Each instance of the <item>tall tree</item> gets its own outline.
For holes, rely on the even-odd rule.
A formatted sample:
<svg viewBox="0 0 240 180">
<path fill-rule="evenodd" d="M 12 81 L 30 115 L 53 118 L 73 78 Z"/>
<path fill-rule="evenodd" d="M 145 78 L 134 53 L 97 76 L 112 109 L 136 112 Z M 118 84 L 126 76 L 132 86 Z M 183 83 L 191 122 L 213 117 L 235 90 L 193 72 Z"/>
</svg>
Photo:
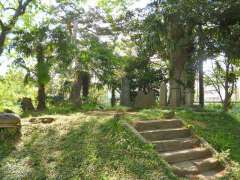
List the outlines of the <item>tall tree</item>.
<svg viewBox="0 0 240 180">
<path fill-rule="evenodd" d="M 37 83 L 38 87 L 38 94 L 37 98 L 38 102 L 37 109 L 40 110 L 44 110 L 46 107 L 46 86 L 50 79 L 50 71 L 53 64 L 59 64 L 68 63 L 70 59 L 74 53 L 74 47 L 71 43 L 70 39 L 62 29 L 60 26 L 51 31 L 48 26 L 41 25 L 40 27 L 36 27 L 29 31 L 27 30 L 21 30 L 16 32 L 16 36 L 13 41 L 12 47 L 19 53 L 15 63 L 26 70 L 27 72 L 26 80 L 30 78 L 30 77 Z M 26 61 L 29 58 L 36 61 L 34 67 L 30 67 Z"/>
<path fill-rule="evenodd" d="M 3 52 L 4 48 L 4 44 L 7 36 L 12 30 L 17 22 L 18 18 L 25 13 L 27 6 L 34 0 L 19 0 L 16 2 L 9 0 L 10 1 L 6 1 L 2 0 L 4 1 L 0 1 L 0 16 L 1 14 L 0 23 L 0 57 Z M 10 16 L 7 15 L 10 14 Z"/>
<path fill-rule="evenodd" d="M 196 50 L 198 45 L 196 40 L 198 35 L 197 27 L 200 25 L 204 26 L 208 24 L 207 18 L 208 16 L 207 10 L 209 5 L 207 1 L 196 2 L 194 1 L 176 1 L 168 0 L 166 1 L 154 1 L 138 15 L 138 20 L 142 25 L 133 34 L 135 37 L 137 34 L 139 40 L 145 42 L 149 52 L 152 52 L 152 55 L 158 54 L 162 60 L 168 61 L 169 67 L 169 77 L 170 91 L 169 104 L 174 107 L 184 105 L 188 94 L 192 97 L 194 92 L 194 85 L 196 70 L 196 56 L 195 58 Z M 133 24 L 136 24 L 137 20 L 132 20 Z M 139 29 L 143 36 L 139 36 Z M 193 104 L 193 99 L 192 100 L 191 104 Z"/>
</svg>

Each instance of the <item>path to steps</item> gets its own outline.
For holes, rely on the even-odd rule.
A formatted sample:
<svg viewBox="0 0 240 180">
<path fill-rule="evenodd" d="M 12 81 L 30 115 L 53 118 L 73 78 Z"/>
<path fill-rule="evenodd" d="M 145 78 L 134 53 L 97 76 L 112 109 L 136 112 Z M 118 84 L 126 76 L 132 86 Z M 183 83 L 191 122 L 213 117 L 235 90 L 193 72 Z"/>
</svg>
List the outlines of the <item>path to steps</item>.
<svg viewBox="0 0 240 180">
<path fill-rule="evenodd" d="M 173 171 L 177 176 L 182 177 L 187 177 L 190 179 L 216 179 L 223 176 L 225 173 L 225 168 L 221 165 L 219 161 L 213 157 L 213 152 L 202 144 L 200 140 L 196 137 L 192 135 L 190 130 L 184 127 L 183 123 L 177 119 L 173 119 L 169 120 L 165 120 L 143 121 L 139 121 L 134 124 L 134 127 L 138 132 L 146 141 L 151 143 L 155 145 L 156 150 L 159 152 L 161 157 L 167 161 L 170 165 Z"/>
</svg>

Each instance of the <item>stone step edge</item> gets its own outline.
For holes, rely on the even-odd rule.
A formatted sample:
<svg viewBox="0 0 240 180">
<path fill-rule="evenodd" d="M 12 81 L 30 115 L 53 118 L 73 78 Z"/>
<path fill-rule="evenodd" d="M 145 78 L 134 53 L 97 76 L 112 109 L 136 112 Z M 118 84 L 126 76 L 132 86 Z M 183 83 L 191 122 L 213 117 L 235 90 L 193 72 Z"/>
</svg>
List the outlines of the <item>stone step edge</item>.
<svg viewBox="0 0 240 180">
<path fill-rule="evenodd" d="M 172 141 L 172 142 L 177 141 L 187 140 L 191 140 L 198 141 L 198 139 L 194 139 L 193 137 L 189 137 L 185 138 L 178 138 L 167 140 L 151 141 L 152 144 L 162 143 Z"/>
<path fill-rule="evenodd" d="M 132 125 L 137 131 L 144 131 L 160 129 L 174 128 L 178 128 L 183 127 L 184 124 L 183 124 L 181 120 L 177 119 L 172 119 L 170 120 L 168 119 L 164 120 L 155 120 L 139 121 L 133 122 Z"/>
<path fill-rule="evenodd" d="M 163 119 L 159 120 L 140 120 L 133 122 L 133 125 L 141 123 L 139 124 L 146 124 L 161 122 L 165 121 L 165 122 L 180 121 L 181 123 L 183 122 L 179 119 Z"/>
<path fill-rule="evenodd" d="M 212 154 L 210 150 L 204 147 L 196 147 L 198 148 L 182 149 L 184 150 L 171 151 L 160 153 L 161 156 L 167 161 L 171 164 L 181 162 L 187 161 L 191 161 L 203 158 L 212 157 Z M 184 160 L 181 160 L 179 162 L 179 157 L 182 159 L 181 157 L 184 157 Z M 189 158 L 190 156 L 191 158 L 191 159 Z M 177 162 L 176 160 L 177 158 Z"/>
<path fill-rule="evenodd" d="M 142 133 L 150 133 L 165 132 L 171 131 L 184 130 L 190 130 L 190 129 L 183 127 L 179 128 L 173 128 L 161 129 L 153 130 L 139 131 L 141 132 L 137 131 L 141 134 Z"/>
<path fill-rule="evenodd" d="M 224 170 L 224 168 L 217 159 L 213 157 L 211 157 L 207 158 L 194 160 L 192 160 L 193 165 L 195 166 L 194 169 L 195 170 L 191 170 L 184 168 L 178 167 L 175 163 L 171 164 L 173 171 L 181 175 L 189 173 L 187 174 L 190 174 L 195 175 L 214 170 L 216 171 L 220 171 Z M 213 167 L 209 169 L 206 170 L 201 167 L 207 162 L 210 163 L 212 163 Z M 216 164 L 217 162 L 217 167 L 214 166 L 214 164 Z M 209 162 L 212 160 L 214 160 L 214 162 Z"/>
<path fill-rule="evenodd" d="M 171 151 L 172 148 L 165 148 L 169 146 L 171 147 L 172 146 L 180 147 L 175 150 L 180 150 L 187 149 L 193 147 L 191 148 L 201 147 L 200 141 L 198 139 L 191 137 L 188 137 L 184 138 L 179 138 L 164 140 L 155 141 L 151 141 L 151 142 L 154 146 L 157 152 L 161 153 L 162 152 L 166 152 Z M 159 149 L 159 147 L 163 148 L 164 149 Z M 169 150 L 166 150 L 167 149 Z M 173 150 L 174 152 L 174 149 Z"/>
</svg>

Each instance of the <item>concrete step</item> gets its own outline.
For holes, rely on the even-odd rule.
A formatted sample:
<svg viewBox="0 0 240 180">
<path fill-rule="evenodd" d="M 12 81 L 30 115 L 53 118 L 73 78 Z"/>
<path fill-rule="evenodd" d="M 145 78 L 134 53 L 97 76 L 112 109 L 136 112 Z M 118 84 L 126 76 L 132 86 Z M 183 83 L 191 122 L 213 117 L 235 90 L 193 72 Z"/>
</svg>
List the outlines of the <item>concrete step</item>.
<svg viewBox="0 0 240 180">
<path fill-rule="evenodd" d="M 179 128 L 175 129 L 162 129 L 158 130 L 144 131 L 139 133 L 146 139 L 150 141 L 155 141 L 166 140 L 180 138 L 185 138 L 190 137 L 191 134 L 189 129 L 185 128 Z"/>
<path fill-rule="evenodd" d="M 203 173 L 196 175 L 190 175 L 189 177 L 190 179 L 205 180 L 214 180 L 219 179 L 225 176 L 227 172 L 226 170 L 210 170 L 212 171 L 207 171 Z"/>
<path fill-rule="evenodd" d="M 223 167 L 217 159 L 213 158 L 212 153 L 209 149 L 202 146 L 201 141 L 197 138 L 192 136 L 191 131 L 188 129 L 183 127 L 183 123 L 179 120 L 175 119 L 169 120 L 143 121 L 139 121 L 134 124 L 135 129 L 148 141 L 155 145 L 156 150 L 160 153 L 161 157 L 167 161 L 170 164 L 173 171 L 177 176 L 182 177 L 186 177 L 192 179 L 214 180 L 225 175 L 227 170 Z"/>
<path fill-rule="evenodd" d="M 161 153 L 160 154 L 167 162 L 171 163 L 175 163 L 184 161 L 193 160 L 204 158 L 210 157 L 211 155 L 211 154 L 210 150 L 205 148 L 199 147 L 197 148 L 188 149 L 177 151 L 173 151 Z"/>
<path fill-rule="evenodd" d="M 172 169 L 174 173 L 178 176 L 183 177 L 191 175 L 195 175 L 199 174 L 199 170 L 198 169 L 193 163 L 194 162 L 188 161 L 183 161 L 185 162 L 180 162 L 172 164 Z"/>
<path fill-rule="evenodd" d="M 158 129 L 170 129 L 179 128 L 183 127 L 183 122 L 182 124 L 181 120 L 176 119 L 172 119 L 170 120 L 160 120 L 144 121 L 139 121 L 134 124 L 135 129 L 138 131 L 157 130 Z"/>
<path fill-rule="evenodd" d="M 206 159 L 197 160 L 193 162 L 196 166 L 198 168 L 199 172 L 203 172 L 213 170 L 222 170 L 223 168 L 220 163 L 216 158 L 211 157 Z"/>
<path fill-rule="evenodd" d="M 188 149 L 196 147 L 198 147 L 200 143 L 198 139 L 190 138 L 179 138 L 177 139 L 164 140 L 158 141 L 153 141 L 152 144 L 154 144 L 157 151 L 159 152 L 179 150 Z"/>
<path fill-rule="evenodd" d="M 172 164 L 172 168 L 174 173 L 179 176 L 182 177 L 192 175 L 197 175 L 201 173 L 207 172 L 215 170 L 222 170 L 224 169 L 221 165 L 217 159 L 210 157 L 211 158 L 204 159 L 192 160 L 175 163 Z"/>
</svg>

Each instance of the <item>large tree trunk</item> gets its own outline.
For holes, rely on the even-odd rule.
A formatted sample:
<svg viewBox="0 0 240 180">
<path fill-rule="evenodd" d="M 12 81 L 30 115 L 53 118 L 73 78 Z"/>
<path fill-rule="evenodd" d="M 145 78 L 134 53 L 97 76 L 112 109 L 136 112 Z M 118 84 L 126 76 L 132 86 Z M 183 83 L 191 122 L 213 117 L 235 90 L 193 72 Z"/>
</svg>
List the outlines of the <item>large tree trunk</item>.
<svg viewBox="0 0 240 180">
<path fill-rule="evenodd" d="M 184 84 L 183 79 L 185 82 L 185 75 L 182 74 L 185 70 L 185 65 L 187 61 L 191 60 L 191 58 L 193 50 L 193 40 L 191 36 L 193 32 L 193 25 L 189 24 L 188 26 L 182 25 L 184 24 L 179 23 L 179 17 L 175 15 L 169 17 L 170 22 L 167 28 L 168 28 L 168 37 L 171 41 L 170 44 L 171 42 L 170 57 L 170 97 L 169 102 L 170 106 L 175 107 L 181 106 L 184 102 L 185 101 L 184 94 L 184 88 L 183 86 Z"/>
<path fill-rule="evenodd" d="M 46 98 L 45 89 L 45 85 L 43 84 L 39 84 L 38 91 L 38 95 L 37 100 L 38 98 L 38 103 L 37 110 L 40 111 L 45 110 L 46 108 Z"/>
<path fill-rule="evenodd" d="M 70 100 L 73 104 L 78 105 L 82 104 L 81 103 L 81 99 L 80 95 L 81 91 L 81 79 L 80 74 L 79 72 L 75 81 L 72 86 L 70 96 Z"/>
<path fill-rule="evenodd" d="M 203 61 L 201 58 L 199 61 L 199 103 L 202 108 L 204 107 L 204 80 L 203 65 Z"/>
<path fill-rule="evenodd" d="M 181 85 L 182 75 L 183 72 L 186 59 L 183 58 L 181 54 L 179 54 L 173 56 L 171 61 L 170 78 L 170 90 L 169 105 L 172 107 L 179 107 L 182 103 L 182 89 Z"/>
<path fill-rule="evenodd" d="M 81 82 L 82 85 L 82 94 L 85 99 L 88 98 L 89 93 L 90 79 L 90 74 L 87 72 L 81 72 L 81 78 L 80 76 L 81 80 L 82 84 Z"/>
<path fill-rule="evenodd" d="M 181 102 L 181 88 L 179 84 L 179 83 L 176 82 L 176 80 L 170 80 L 170 90 L 169 105 L 172 107 L 176 107 L 180 106 Z"/>
</svg>

